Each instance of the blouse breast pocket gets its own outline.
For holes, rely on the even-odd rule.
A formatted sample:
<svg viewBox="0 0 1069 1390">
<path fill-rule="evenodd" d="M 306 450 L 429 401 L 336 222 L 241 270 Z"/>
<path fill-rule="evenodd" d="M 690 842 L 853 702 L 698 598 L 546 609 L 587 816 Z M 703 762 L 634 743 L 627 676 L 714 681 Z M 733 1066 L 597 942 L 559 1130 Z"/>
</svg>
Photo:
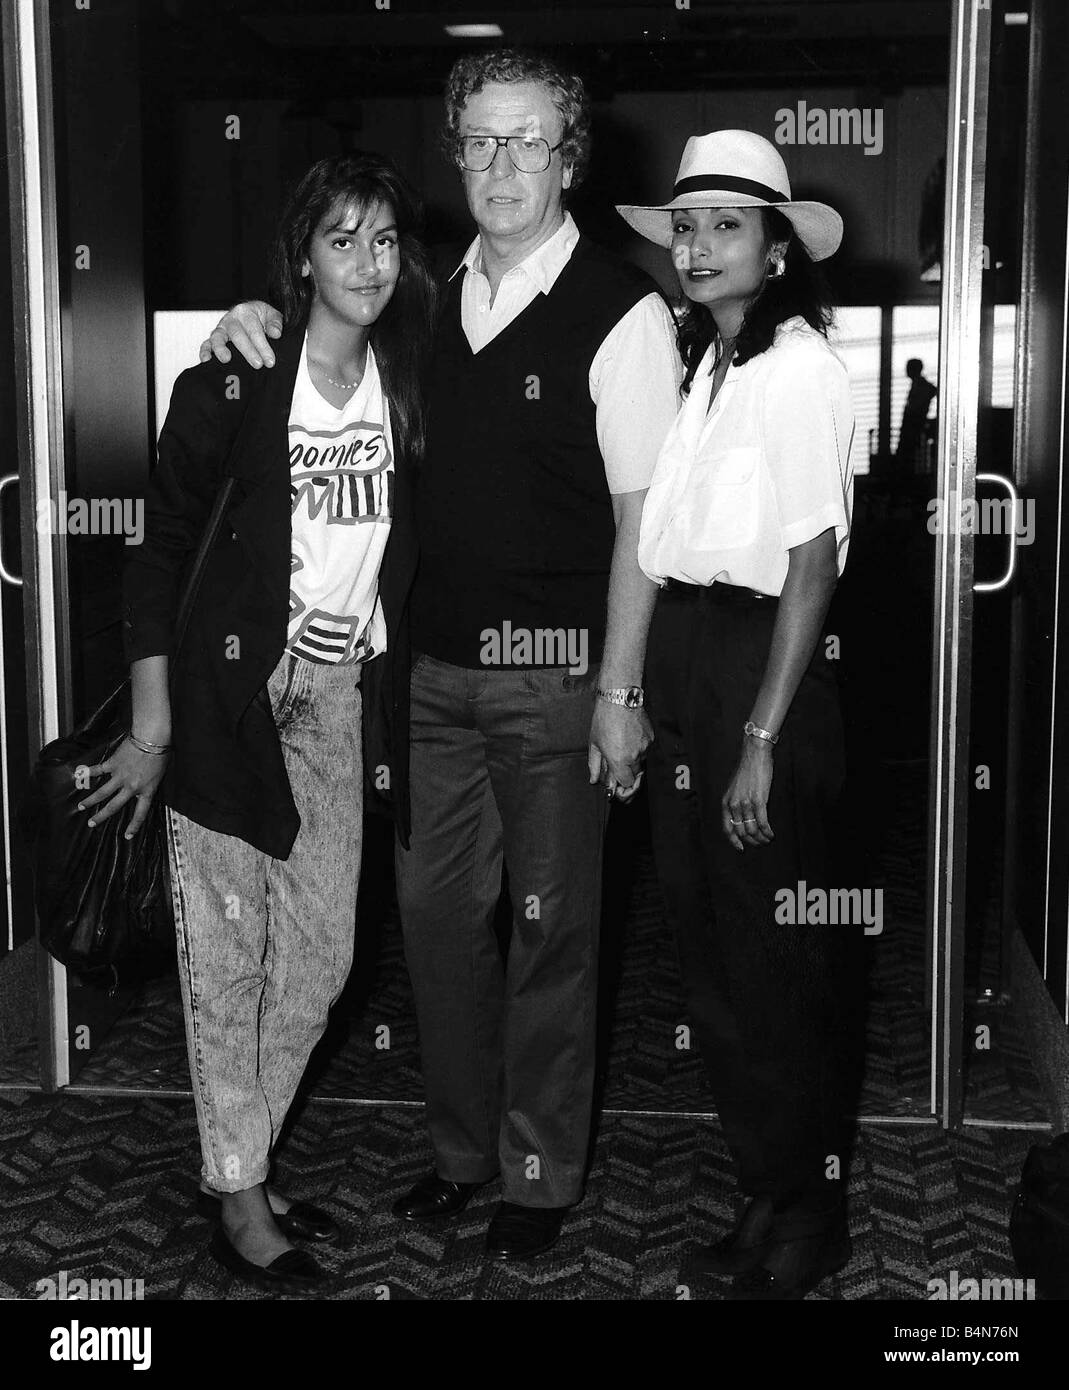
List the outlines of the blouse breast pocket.
<svg viewBox="0 0 1069 1390">
<path fill-rule="evenodd" d="M 684 502 L 688 515 L 686 528 L 689 545 L 696 550 L 715 551 L 736 549 L 751 544 L 757 537 L 759 488 L 758 466 L 760 455 L 759 446 L 739 446 L 714 452 L 701 460 L 694 469 Z"/>
</svg>

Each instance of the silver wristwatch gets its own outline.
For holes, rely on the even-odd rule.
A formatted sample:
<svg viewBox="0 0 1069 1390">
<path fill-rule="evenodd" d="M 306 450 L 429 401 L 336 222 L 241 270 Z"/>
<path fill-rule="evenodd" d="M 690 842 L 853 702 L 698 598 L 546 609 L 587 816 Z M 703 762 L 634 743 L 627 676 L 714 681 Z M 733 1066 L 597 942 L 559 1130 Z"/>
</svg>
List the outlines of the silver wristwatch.
<svg viewBox="0 0 1069 1390">
<path fill-rule="evenodd" d="M 644 703 L 644 689 L 640 686 L 632 686 L 627 688 L 606 690 L 600 688 L 596 688 L 596 695 L 611 704 L 623 706 L 629 709 L 637 709 L 642 707 Z"/>
</svg>

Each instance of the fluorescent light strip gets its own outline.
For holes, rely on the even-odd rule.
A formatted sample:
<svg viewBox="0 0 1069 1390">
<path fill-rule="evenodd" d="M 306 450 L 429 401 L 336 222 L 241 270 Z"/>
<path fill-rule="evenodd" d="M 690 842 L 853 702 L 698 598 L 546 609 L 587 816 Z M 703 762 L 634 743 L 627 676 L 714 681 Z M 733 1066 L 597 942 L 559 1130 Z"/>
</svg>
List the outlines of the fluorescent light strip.
<svg viewBox="0 0 1069 1390">
<path fill-rule="evenodd" d="M 472 23 L 470 24 L 456 24 L 444 26 L 446 32 L 450 37 L 467 39 L 486 38 L 503 38 L 503 31 L 500 26 L 494 23 Z"/>
</svg>

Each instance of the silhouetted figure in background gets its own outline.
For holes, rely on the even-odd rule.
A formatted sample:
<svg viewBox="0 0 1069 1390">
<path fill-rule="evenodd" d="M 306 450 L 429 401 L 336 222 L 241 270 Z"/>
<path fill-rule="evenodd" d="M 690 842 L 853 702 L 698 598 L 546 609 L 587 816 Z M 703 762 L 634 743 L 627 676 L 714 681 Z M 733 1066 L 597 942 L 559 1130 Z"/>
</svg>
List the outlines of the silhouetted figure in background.
<svg viewBox="0 0 1069 1390">
<path fill-rule="evenodd" d="M 937 393 L 937 388 L 923 376 L 923 360 L 914 358 L 906 363 L 906 373 L 911 382 L 903 414 L 896 456 L 899 471 L 911 473 L 918 471 L 916 466 L 918 450 L 923 444 L 926 433 L 926 423 L 931 402 Z"/>
</svg>

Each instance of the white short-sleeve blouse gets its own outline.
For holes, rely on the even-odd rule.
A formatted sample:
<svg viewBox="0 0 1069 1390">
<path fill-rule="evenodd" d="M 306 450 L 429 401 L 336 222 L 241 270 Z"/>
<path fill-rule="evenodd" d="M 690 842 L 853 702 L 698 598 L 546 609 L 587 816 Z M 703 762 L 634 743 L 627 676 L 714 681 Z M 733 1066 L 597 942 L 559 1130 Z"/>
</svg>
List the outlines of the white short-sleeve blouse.
<svg viewBox="0 0 1069 1390">
<path fill-rule="evenodd" d="M 740 366 L 731 365 L 711 409 L 713 350 L 711 346 L 696 373 L 691 389 L 660 451 L 643 509 L 638 554 L 641 569 L 659 584 L 669 577 L 704 586 L 719 581 L 779 596 L 788 569 L 788 551 L 834 526 L 840 575 L 846 561 L 852 504 L 851 448 L 855 412 L 845 368 L 821 335 L 798 316 L 779 325 L 772 347 Z"/>
</svg>

